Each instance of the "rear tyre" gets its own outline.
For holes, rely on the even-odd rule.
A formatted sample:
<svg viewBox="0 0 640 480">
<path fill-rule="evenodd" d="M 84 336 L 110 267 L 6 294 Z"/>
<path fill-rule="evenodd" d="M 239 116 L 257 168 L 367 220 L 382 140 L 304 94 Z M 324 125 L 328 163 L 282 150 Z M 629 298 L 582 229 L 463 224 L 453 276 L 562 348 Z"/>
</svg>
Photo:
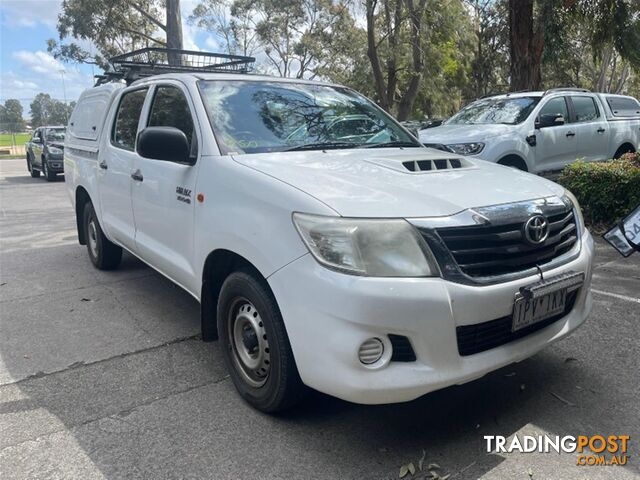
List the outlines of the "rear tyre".
<svg viewBox="0 0 640 480">
<path fill-rule="evenodd" d="M 222 345 L 225 362 L 235 387 L 243 398 L 256 409 L 268 413 L 273 413 L 285 410 L 300 402 L 304 397 L 306 388 L 300 379 L 282 317 L 274 297 L 264 280 L 251 270 L 233 272 L 224 282 L 220 293 L 217 310 L 218 332 Z"/>
<path fill-rule="evenodd" d="M 95 267 L 101 270 L 112 270 L 118 267 L 120 263 L 122 255 L 122 248 L 114 244 L 106 238 L 99 224 L 93 205 L 89 202 L 87 202 L 84 209 L 84 225 L 87 248 L 91 261 Z"/>
<path fill-rule="evenodd" d="M 42 158 L 42 164 L 43 174 L 48 182 L 54 181 L 56 177 L 56 173 L 55 172 L 51 172 L 47 164 L 47 163 L 46 159 Z"/>
</svg>

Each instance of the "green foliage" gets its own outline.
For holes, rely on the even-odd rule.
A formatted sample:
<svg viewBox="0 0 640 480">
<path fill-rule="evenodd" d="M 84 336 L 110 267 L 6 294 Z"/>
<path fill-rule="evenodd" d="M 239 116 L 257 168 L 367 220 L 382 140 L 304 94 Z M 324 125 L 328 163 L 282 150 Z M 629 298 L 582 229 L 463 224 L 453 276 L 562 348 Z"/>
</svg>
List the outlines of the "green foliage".
<svg viewBox="0 0 640 480">
<path fill-rule="evenodd" d="M 167 0 L 64 0 L 57 25 L 60 40 L 71 38 L 91 41 L 97 48 L 98 52 L 90 52 L 75 43 L 64 44 L 53 39 L 47 41 L 49 51 L 54 57 L 67 62 L 84 63 L 94 63 L 105 69 L 107 64 L 105 59 L 118 54 L 149 46 L 154 47 L 166 45 L 164 35 L 159 37 L 158 32 L 164 33 L 168 29 L 165 21 Z"/>
<path fill-rule="evenodd" d="M 622 159 L 605 162 L 588 162 L 578 161 L 566 167 L 557 181 L 567 188 L 575 195 L 581 205 L 585 220 L 588 224 L 595 225 L 603 224 L 609 225 L 626 215 L 640 203 L 640 155 L 632 154 Z"/>
<path fill-rule="evenodd" d="M 0 105 L 0 129 L 13 133 L 24 130 L 23 109 L 21 103 L 15 99 L 9 99 L 5 101 L 4 105 Z"/>
<path fill-rule="evenodd" d="M 68 105 L 56 99 L 52 99 L 49 94 L 39 93 L 30 104 L 31 116 L 31 124 L 33 128 L 46 125 L 66 125 L 76 103 L 72 102 Z"/>
</svg>

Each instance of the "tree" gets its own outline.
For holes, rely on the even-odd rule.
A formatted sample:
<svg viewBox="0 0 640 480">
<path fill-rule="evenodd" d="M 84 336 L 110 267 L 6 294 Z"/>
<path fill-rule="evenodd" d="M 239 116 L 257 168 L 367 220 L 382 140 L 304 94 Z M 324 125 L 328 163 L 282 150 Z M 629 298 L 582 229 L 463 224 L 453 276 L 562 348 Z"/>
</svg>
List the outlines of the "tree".
<svg viewBox="0 0 640 480">
<path fill-rule="evenodd" d="M 599 57 L 607 54 L 611 46 L 623 61 L 637 68 L 640 64 L 640 2 L 635 0 L 527 0 L 509 0 L 511 83 L 511 90 L 532 89 L 540 89 L 542 78 L 542 61 L 553 61 L 553 56 L 561 56 L 568 46 L 566 33 L 575 22 L 584 22 L 588 27 L 585 32 L 594 56 Z M 602 88 L 604 83 L 598 81 L 598 86 Z"/>
<path fill-rule="evenodd" d="M 13 99 L 7 99 L 3 105 L 0 105 L 0 129 L 1 129 L 10 133 L 15 133 L 24 130 L 23 108 L 19 100 Z"/>
<path fill-rule="evenodd" d="M 370 61 L 377 101 L 386 110 L 396 115 L 399 120 L 404 120 L 414 113 L 416 100 L 421 96 L 425 111 L 430 111 L 433 98 L 422 90 L 425 80 L 438 88 L 465 70 L 470 46 L 468 32 L 470 28 L 468 11 L 461 0 L 365 0 L 367 40 L 367 54 Z"/>
<path fill-rule="evenodd" d="M 202 0 L 190 17 L 191 22 L 216 33 L 222 41 L 222 46 L 228 53 L 250 55 L 261 50 L 267 58 L 267 68 L 282 77 L 313 78 L 334 61 L 335 45 L 344 45 L 345 32 L 342 28 L 347 26 L 352 19 L 346 2 L 339 0 Z"/>
<path fill-rule="evenodd" d="M 475 98 L 505 90 L 508 84 L 509 74 L 509 23 L 505 20 L 508 16 L 508 7 L 507 2 L 500 0 L 465 0 L 471 10 L 475 41 L 471 65 L 471 75 L 473 80 L 469 89 L 466 93 L 469 98 Z"/>
<path fill-rule="evenodd" d="M 63 102 L 52 98 L 49 94 L 39 93 L 30 104 L 31 116 L 31 123 L 34 128 L 45 125 L 66 125 L 76 103 L 72 102 L 68 105 Z"/>
<path fill-rule="evenodd" d="M 180 8 L 180 0 L 64 0 L 58 20 L 57 28 L 61 41 L 70 38 L 92 41 L 99 51 L 94 54 L 74 43 L 64 44 L 53 39 L 48 40 L 48 49 L 55 57 L 65 61 L 85 63 L 94 63 L 106 69 L 108 58 L 123 53 L 145 47 L 162 47 L 183 49 L 183 41 Z M 173 64 L 180 62 L 180 57 L 176 55 L 169 55 L 169 62 Z"/>
</svg>

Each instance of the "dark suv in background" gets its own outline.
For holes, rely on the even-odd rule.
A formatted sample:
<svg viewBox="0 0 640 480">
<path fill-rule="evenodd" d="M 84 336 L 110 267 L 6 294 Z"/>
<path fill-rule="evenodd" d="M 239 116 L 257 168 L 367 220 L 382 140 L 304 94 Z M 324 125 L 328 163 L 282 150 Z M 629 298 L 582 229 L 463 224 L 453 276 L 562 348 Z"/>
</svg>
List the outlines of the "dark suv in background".
<svg viewBox="0 0 640 480">
<path fill-rule="evenodd" d="M 39 177 L 41 172 L 48 181 L 53 181 L 58 173 L 64 173 L 64 168 L 63 153 L 66 128 L 62 126 L 43 126 L 35 130 L 31 139 L 26 144 L 27 167 L 33 178 Z"/>
</svg>

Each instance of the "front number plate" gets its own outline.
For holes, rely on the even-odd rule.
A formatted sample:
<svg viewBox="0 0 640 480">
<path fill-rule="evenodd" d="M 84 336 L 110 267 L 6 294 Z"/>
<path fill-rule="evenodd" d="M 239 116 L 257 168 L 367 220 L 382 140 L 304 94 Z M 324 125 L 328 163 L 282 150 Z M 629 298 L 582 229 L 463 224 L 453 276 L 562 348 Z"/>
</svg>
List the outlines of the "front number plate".
<svg viewBox="0 0 640 480">
<path fill-rule="evenodd" d="M 512 327 L 512 331 L 516 331 L 549 318 L 554 316 L 564 311 L 567 293 L 567 288 L 557 290 L 536 298 L 532 298 L 528 299 L 524 297 L 518 296 L 515 301 L 514 305 Z"/>
</svg>

